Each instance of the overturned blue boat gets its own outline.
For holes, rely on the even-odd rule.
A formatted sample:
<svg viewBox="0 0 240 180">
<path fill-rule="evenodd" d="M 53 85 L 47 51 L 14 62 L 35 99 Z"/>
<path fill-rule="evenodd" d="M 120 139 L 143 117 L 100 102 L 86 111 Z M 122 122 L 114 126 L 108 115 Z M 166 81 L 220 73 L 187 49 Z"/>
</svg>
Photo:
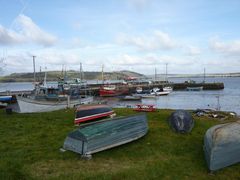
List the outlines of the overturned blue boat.
<svg viewBox="0 0 240 180">
<path fill-rule="evenodd" d="M 78 129 L 70 133 L 66 138 L 64 142 L 63 149 L 72 151 L 80 154 L 84 156 L 87 156 L 97 152 L 101 151 L 121 145 L 138 139 L 144 136 L 148 131 L 148 127 L 146 114 L 139 114 L 137 115 L 129 116 L 125 117 L 121 117 L 99 121 L 93 122 L 93 123 L 82 126 Z"/>
<path fill-rule="evenodd" d="M 204 148 L 206 161 L 208 166 L 209 170 L 214 171 L 231 165 L 240 162 L 240 121 L 236 122 L 218 125 L 214 126 L 207 130 L 207 131 L 204 138 Z"/>
</svg>

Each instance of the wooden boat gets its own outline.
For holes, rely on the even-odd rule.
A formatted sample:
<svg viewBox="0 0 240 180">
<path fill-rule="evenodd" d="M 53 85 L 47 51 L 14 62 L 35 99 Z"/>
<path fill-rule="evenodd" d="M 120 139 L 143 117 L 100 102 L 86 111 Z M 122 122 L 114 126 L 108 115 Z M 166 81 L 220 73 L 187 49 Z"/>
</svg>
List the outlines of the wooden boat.
<svg viewBox="0 0 240 180">
<path fill-rule="evenodd" d="M 156 107 L 155 109 L 154 105 L 148 105 L 142 104 L 138 104 L 137 103 L 136 108 L 133 109 L 133 110 L 141 112 L 152 112 L 156 111 Z"/>
<path fill-rule="evenodd" d="M 100 86 L 99 93 L 101 97 L 104 97 L 119 96 L 119 95 L 128 94 L 129 90 L 127 87 L 128 86 L 123 86 L 109 85 L 105 85 L 101 87 Z"/>
<path fill-rule="evenodd" d="M 63 148 L 80 154 L 84 156 L 88 156 L 94 153 L 125 144 L 138 139 L 144 136 L 148 131 L 147 118 L 145 114 L 140 114 L 131 116 L 123 117 L 119 117 L 111 119 L 107 119 L 102 121 L 96 121 L 92 123 L 88 124 L 84 126 L 80 126 L 80 128 L 68 134 L 64 142 Z"/>
<path fill-rule="evenodd" d="M 207 130 L 207 131 L 204 138 L 204 149 L 206 161 L 208 166 L 209 170 L 214 171 L 231 165 L 240 162 L 240 121 L 237 121 L 237 122 L 222 124 L 214 126 Z"/>
<path fill-rule="evenodd" d="M 75 124 L 79 124 L 83 122 L 94 120 L 105 117 L 109 117 L 110 116 L 115 115 L 115 114 L 111 107 L 104 105 L 89 105 L 85 106 L 81 106 L 76 109 L 76 116 L 74 122 Z"/>
<path fill-rule="evenodd" d="M 199 86 L 197 87 L 187 87 L 186 90 L 189 91 L 199 91 L 203 90 L 203 86 Z"/>
</svg>

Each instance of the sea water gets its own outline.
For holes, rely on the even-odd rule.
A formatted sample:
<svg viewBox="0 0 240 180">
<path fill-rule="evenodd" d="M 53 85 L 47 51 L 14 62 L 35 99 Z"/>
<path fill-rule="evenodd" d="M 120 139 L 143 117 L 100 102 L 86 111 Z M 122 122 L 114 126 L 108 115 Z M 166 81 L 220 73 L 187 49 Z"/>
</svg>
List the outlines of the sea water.
<svg viewBox="0 0 240 180">
<path fill-rule="evenodd" d="M 141 103 L 148 104 L 154 104 L 157 108 L 168 109 L 196 109 L 201 108 L 218 109 L 224 111 L 233 111 L 240 115 L 240 77 L 224 77 L 220 78 L 206 78 L 205 82 L 211 82 L 209 83 L 218 82 L 223 82 L 225 87 L 223 90 L 214 90 L 192 91 L 174 91 L 167 96 L 160 96 L 154 99 L 142 99 Z M 19 82 L 15 83 L 0 83 L 0 92 L 8 90 L 11 91 L 32 90 L 34 86 L 33 87 L 33 83 L 27 82 Z M 169 78 L 169 82 L 181 83 L 190 79 L 186 78 Z M 195 80 L 197 82 L 202 82 L 204 78 L 191 78 L 191 80 Z M 57 85 L 56 82 L 52 82 L 48 85 L 53 86 Z"/>
</svg>

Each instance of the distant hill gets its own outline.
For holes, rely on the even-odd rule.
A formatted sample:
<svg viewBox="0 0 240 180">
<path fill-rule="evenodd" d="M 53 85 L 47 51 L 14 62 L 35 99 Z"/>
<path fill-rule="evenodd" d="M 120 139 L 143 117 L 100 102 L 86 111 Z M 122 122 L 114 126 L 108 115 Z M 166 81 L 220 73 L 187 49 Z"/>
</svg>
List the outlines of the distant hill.
<svg viewBox="0 0 240 180">
<path fill-rule="evenodd" d="M 139 73 L 134 72 L 124 70 L 126 71 L 122 71 L 106 72 L 104 74 L 104 78 L 107 80 L 119 80 L 124 79 L 130 76 L 140 78 L 146 77 L 145 76 Z M 0 77 L 0 82 L 32 82 L 33 80 L 33 73 L 13 73 L 7 76 Z M 62 71 L 48 71 L 47 74 L 47 81 L 57 81 L 59 78 L 64 76 L 64 72 L 63 74 Z M 100 72 L 84 72 L 84 79 L 87 80 L 101 80 L 102 78 L 102 73 Z M 71 70 L 66 73 L 68 78 L 69 79 L 80 78 L 80 73 L 76 71 L 72 70 Z M 45 73 L 43 72 L 41 72 L 36 73 L 36 79 L 38 80 L 42 80 L 44 77 Z"/>
</svg>

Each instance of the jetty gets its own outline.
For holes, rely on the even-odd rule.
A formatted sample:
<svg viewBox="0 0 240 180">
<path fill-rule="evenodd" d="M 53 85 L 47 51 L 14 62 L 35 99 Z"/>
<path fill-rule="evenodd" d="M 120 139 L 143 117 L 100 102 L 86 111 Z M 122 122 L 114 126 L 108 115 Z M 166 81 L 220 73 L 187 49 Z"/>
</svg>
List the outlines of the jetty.
<svg viewBox="0 0 240 180">
<path fill-rule="evenodd" d="M 130 93 L 134 93 L 135 92 L 137 87 L 141 87 L 143 90 L 147 90 L 152 89 L 158 87 L 158 88 L 162 88 L 166 86 L 172 86 L 174 91 L 186 90 L 187 87 L 197 87 L 202 86 L 203 88 L 203 90 L 220 90 L 224 89 L 224 83 L 221 82 L 217 83 L 193 83 L 189 82 L 179 83 L 170 83 L 163 81 L 155 81 L 154 83 L 142 82 L 137 82 L 125 84 L 123 84 L 119 82 L 115 83 L 110 83 L 113 85 L 128 87 Z M 102 82 L 101 84 L 88 84 L 87 94 L 88 93 L 90 93 L 95 96 L 99 96 L 99 90 L 101 86 L 103 86 Z M 10 91 L 0 92 L 0 95 L 14 95 L 29 94 L 32 92 L 29 90 L 26 90 L 22 91 Z M 82 92 L 85 93 L 87 92 L 83 88 Z"/>
</svg>

